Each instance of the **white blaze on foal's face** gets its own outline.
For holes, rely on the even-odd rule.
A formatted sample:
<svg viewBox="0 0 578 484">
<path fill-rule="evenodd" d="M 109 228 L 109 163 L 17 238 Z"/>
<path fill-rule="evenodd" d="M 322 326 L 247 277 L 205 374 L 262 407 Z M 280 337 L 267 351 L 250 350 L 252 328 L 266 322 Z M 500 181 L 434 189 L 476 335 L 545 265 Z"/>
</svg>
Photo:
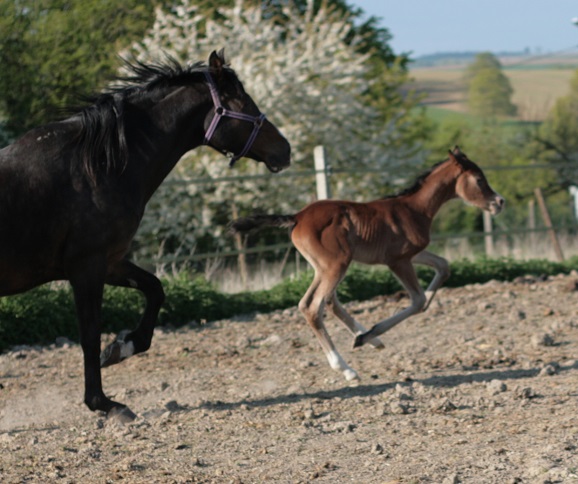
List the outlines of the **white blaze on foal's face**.
<svg viewBox="0 0 578 484">
<path fill-rule="evenodd" d="M 490 212 L 493 215 L 497 215 L 502 210 L 504 203 L 504 199 L 491 188 L 485 176 L 481 171 L 477 172 L 468 170 L 461 174 L 456 181 L 456 193 L 465 203 Z"/>
</svg>

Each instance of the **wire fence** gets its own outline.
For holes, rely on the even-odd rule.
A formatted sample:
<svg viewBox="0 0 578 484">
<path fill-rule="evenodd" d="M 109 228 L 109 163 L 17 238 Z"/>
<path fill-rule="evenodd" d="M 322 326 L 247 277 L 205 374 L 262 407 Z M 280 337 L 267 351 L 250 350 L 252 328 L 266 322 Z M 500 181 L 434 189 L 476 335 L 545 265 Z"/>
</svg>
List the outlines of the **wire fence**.
<svg viewBox="0 0 578 484">
<path fill-rule="evenodd" d="M 484 231 L 432 234 L 432 244 L 442 245 L 449 243 L 450 247 L 458 241 L 473 241 L 478 248 L 476 254 L 480 254 L 479 247 L 483 247 L 482 252 L 488 256 L 509 255 L 503 248 L 496 250 L 495 241 L 511 241 L 513 237 L 525 237 L 535 245 L 537 236 L 546 235 L 553 247 L 560 244 L 558 234 L 574 233 L 578 227 L 574 205 L 570 204 L 563 208 L 572 215 L 565 217 L 574 221 L 572 225 L 545 223 L 542 213 L 542 224 L 537 217 L 532 221 L 530 215 L 525 226 L 511 227 L 498 227 L 486 226 Z M 160 256 L 154 260 L 138 261 L 158 266 L 177 265 L 222 259 L 240 258 L 250 256 L 258 258 L 266 254 L 277 254 L 277 258 L 287 259 L 292 250 L 292 243 L 288 242 L 236 249 L 207 251 L 200 253 L 178 254 Z M 386 174 L 384 169 L 357 170 L 353 169 L 332 169 L 330 165 L 325 165 L 320 169 L 318 164 L 316 169 L 302 170 L 290 170 L 274 175 L 276 177 L 311 179 L 311 192 L 315 193 L 316 186 L 319 195 L 319 180 L 324 179 L 328 187 L 335 184 L 339 177 L 355 174 Z M 184 190 L 189 185 L 229 183 L 270 178 L 270 173 L 261 175 L 241 175 L 217 177 L 202 177 L 194 179 L 167 180 L 166 183 Z M 533 164 L 509 166 L 492 166 L 484 167 L 484 172 L 534 172 L 538 170 L 557 170 L 575 168 L 567 163 L 533 163 Z M 528 200 L 530 212 L 535 199 Z M 558 252 L 564 257 L 562 248 L 558 248 Z"/>
</svg>

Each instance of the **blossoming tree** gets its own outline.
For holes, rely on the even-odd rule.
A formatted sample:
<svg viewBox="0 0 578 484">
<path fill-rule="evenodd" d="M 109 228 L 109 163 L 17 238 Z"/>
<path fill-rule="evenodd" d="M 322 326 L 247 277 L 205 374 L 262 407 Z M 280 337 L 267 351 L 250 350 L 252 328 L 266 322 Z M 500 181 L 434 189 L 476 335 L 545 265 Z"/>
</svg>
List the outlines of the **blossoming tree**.
<svg viewBox="0 0 578 484">
<path fill-rule="evenodd" d="M 333 171 L 347 170 L 349 174 L 334 181 L 334 193 L 341 198 L 377 197 L 383 194 L 382 186 L 402 166 L 417 160 L 407 154 L 415 152 L 415 140 L 403 140 L 403 130 L 411 120 L 409 112 L 416 102 L 400 103 L 398 109 L 387 120 L 367 96 L 372 84 L 372 68 L 368 53 L 360 53 L 359 46 L 363 39 L 355 33 L 352 17 L 325 3 L 315 10 L 310 0 L 303 12 L 290 3 L 281 6 L 282 20 L 257 2 L 236 0 L 233 7 L 217 8 L 217 19 L 210 18 L 193 0 L 183 0 L 171 11 L 157 10 L 154 26 L 143 39 L 121 54 L 145 62 L 161 60 L 168 55 L 184 63 L 206 59 L 211 51 L 222 47 L 245 87 L 261 109 L 281 130 L 291 143 L 293 164 L 289 171 L 312 170 L 312 150 L 317 144 L 325 147 Z M 256 210 L 294 211 L 313 199 L 315 191 L 313 179 L 288 175 L 253 176 L 265 173 L 259 165 L 238 162 L 234 173 L 225 171 L 227 163 L 211 150 L 197 150 L 180 163 L 172 179 L 216 178 L 228 175 L 248 175 L 244 180 L 213 184 L 186 183 L 186 192 L 177 190 L 170 182 L 162 187 L 148 209 L 148 216 L 141 230 L 141 242 L 153 238 L 167 240 L 165 250 L 172 253 L 179 245 L 188 254 L 195 245 L 204 248 L 208 238 L 223 248 L 232 241 L 222 236 L 227 221 L 231 218 L 231 199 L 241 213 Z M 406 76 L 392 68 L 390 88 L 398 90 Z"/>
</svg>

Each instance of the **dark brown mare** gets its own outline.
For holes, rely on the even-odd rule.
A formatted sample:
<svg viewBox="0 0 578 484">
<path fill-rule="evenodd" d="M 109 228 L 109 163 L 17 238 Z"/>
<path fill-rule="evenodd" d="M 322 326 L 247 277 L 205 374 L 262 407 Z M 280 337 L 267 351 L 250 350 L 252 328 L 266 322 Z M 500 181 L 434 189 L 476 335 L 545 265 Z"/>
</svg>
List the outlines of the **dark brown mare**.
<svg viewBox="0 0 578 484">
<path fill-rule="evenodd" d="M 234 153 L 232 162 L 245 155 L 266 165 L 274 173 L 290 164 L 290 146 L 274 125 L 265 119 L 232 70 L 226 66 L 223 53 L 212 52 L 208 63 L 184 67 L 172 60 L 156 65 L 136 64 L 125 84 L 95 97 L 92 104 L 69 118 L 33 130 L 0 152 L 0 296 L 16 294 L 52 280 L 69 280 L 72 287 L 78 318 L 85 373 L 85 403 L 92 410 L 99 410 L 123 419 L 135 417 L 128 408 L 106 397 L 102 388 L 100 367 L 115 364 L 150 347 L 154 328 L 165 293 L 156 277 L 131 263 L 125 257 L 150 197 L 185 152 L 205 143 L 222 153 Z M 124 331 L 101 353 L 101 308 L 104 284 L 136 288 L 145 295 L 146 305 L 141 321 L 135 331 Z"/>
<path fill-rule="evenodd" d="M 318 339 L 332 368 L 342 372 L 347 380 L 358 379 L 356 371 L 347 365 L 336 349 L 323 324 L 323 314 L 325 304 L 355 336 L 354 347 L 369 343 L 380 350 L 385 346 L 377 337 L 410 316 L 427 308 L 437 290 L 449 275 L 449 266 L 446 260 L 425 250 L 429 243 L 432 220 L 442 205 L 449 200 L 458 197 L 468 203 L 495 215 L 501 211 L 505 200 L 492 190 L 480 168 L 456 147 L 447 160 L 433 167 L 431 171 L 419 178 L 414 186 L 395 196 L 364 203 L 330 200 L 316 202 L 309 205 L 295 215 L 266 215 L 250 217 L 232 222 L 233 231 L 243 232 L 263 226 L 291 227 L 291 238 L 294 245 L 315 270 L 313 282 L 300 302 L 299 307 Z M 352 261 L 370 264 L 386 264 L 407 290 L 411 299 L 411 306 L 376 324 L 368 331 L 347 312 L 337 299 L 336 290 Z M 425 293 L 420 286 L 413 264 L 424 264 L 435 269 L 435 275 Z"/>
</svg>

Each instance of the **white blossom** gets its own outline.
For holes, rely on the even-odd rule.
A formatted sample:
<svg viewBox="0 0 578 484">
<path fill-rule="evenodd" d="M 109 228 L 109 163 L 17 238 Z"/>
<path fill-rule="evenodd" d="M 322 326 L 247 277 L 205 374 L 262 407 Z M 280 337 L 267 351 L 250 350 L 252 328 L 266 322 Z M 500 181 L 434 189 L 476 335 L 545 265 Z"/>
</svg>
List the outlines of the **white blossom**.
<svg viewBox="0 0 578 484">
<path fill-rule="evenodd" d="M 220 21 L 205 18 L 192 0 L 182 0 L 170 13 L 158 7 L 154 24 L 144 39 L 131 46 L 130 53 L 140 61 L 157 61 L 169 55 L 184 63 L 207 59 L 211 51 L 224 47 L 227 58 L 257 105 L 288 139 L 292 148 L 292 170 L 309 170 L 313 168 L 312 154 L 314 146 L 324 144 L 332 169 L 354 169 L 361 173 L 366 167 L 392 169 L 404 161 L 392 147 L 397 136 L 394 119 L 383 125 L 376 109 L 362 101 L 361 95 L 369 88 L 369 54 L 360 54 L 357 48 L 361 39 L 353 35 L 352 21 L 344 14 L 325 6 L 314 12 L 311 1 L 304 16 L 289 2 L 282 10 L 287 21 L 280 25 L 264 15 L 261 6 L 244 5 L 243 0 L 237 0 L 232 8 L 219 8 Z M 191 212 L 202 213 L 194 229 L 200 234 L 209 229 L 214 233 L 220 232 L 215 221 L 224 201 L 234 198 L 239 208 L 295 212 L 312 199 L 315 190 L 313 178 L 292 178 L 272 175 L 268 178 L 212 185 L 190 184 L 187 188 L 191 203 Z M 178 165 L 177 176 L 188 178 L 203 176 L 218 177 L 232 174 L 226 171 L 227 162 L 221 156 L 206 148 L 198 148 L 191 153 Z M 375 175 L 357 175 L 336 184 L 341 198 L 359 198 L 363 186 L 375 179 Z M 235 165 L 235 174 L 264 174 L 264 165 L 244 159 Z"/>
</svg>

